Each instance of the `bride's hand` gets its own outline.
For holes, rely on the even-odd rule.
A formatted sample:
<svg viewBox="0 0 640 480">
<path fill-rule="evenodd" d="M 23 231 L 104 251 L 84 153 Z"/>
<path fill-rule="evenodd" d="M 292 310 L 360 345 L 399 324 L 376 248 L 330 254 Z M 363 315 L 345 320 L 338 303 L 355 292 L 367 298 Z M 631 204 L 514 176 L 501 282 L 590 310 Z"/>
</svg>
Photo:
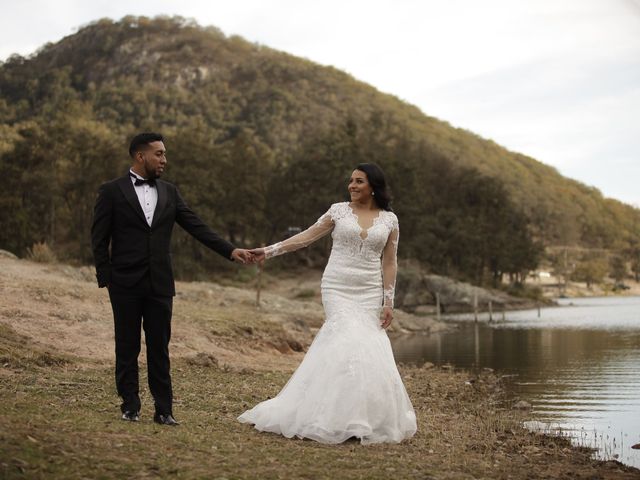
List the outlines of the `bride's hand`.
<svg viewBox="0 0 640 480">
<path fill-rule="evenodd" d="M 393 310 L 391 307 L 385 306 L 383 309 L 381 321 L 381 325 L 383 329 L 385 329 L 389 327 L 393 319 Z"/>
<path fill-rule="evenodd" d="M 263 248 L 253 248 L 255 249 L 250 249 L 249 252 L 254 255 L 254 260 L 256 263 L 260 263 L 264 262 L 265 258 L 265 249 Z"/>
</svg>

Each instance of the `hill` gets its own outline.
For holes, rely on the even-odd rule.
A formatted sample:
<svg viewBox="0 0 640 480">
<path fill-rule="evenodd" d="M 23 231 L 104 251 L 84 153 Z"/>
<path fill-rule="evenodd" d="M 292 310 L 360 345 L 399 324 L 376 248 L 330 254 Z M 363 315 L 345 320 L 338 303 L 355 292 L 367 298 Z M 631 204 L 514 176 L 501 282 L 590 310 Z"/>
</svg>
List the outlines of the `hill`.
<svg viewBox="0 0 640 480">
<path fill-rule="evenodd" d="M 314 221 L 331 203 L 343 199 L 348 172 L 361 160 L 381 163 L 391 180 L 395 195 L 394 207 L 403 225 L 402 257 L 418 259 L 433 271 L 482 283 L 508 274 L 516 278 L 538 264 L 542 245 L 571 245 L 590 248 L 624 250 L 639 243 L 640 211 L 602 196 L 597 190 L 561 176 L 555 169 L 441 121 L 336 69 L 316 64 L 180 18 L 126 17 L 119 21 L 99 20 L 56 43 L 46 45 L 30 58 L 15 56 L 0 66 L 0 173 L 9 185 L 0 196 L 0 247 L 23 254 L 34 242 L 47 241 L 63 258 L 91 261 L 86 237 L 94 194 L 100 182 L 122 173 L 126 167 L 125 147 L 133 132 L 158 129 L 166 135 L 170 158 L 169 178 L 180 186 L 187 199 L 208 221 L 234 242 L 247 245 L 277 240 L 289 226 L 305 226 Z M 175 251 L 188 252 L 190 262 L 179 260 L 179 273 L 197 277 L 210 262 L 190 239 L 178 236 Z M 311 264 L 327 254 L 322 247 L 301 259 Z"/>
</svg>

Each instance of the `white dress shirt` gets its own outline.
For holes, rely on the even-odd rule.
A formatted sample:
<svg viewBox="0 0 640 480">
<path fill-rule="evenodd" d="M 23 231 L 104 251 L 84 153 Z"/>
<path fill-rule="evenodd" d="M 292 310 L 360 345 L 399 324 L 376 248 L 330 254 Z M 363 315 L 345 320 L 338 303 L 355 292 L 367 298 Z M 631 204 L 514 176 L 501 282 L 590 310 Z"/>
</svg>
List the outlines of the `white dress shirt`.
<svg viewBox="0 0 640 480">
<path fill-rule="evenodd" d="M 138 179 L 145 180 L 145 179 L 131 170 L 130 171 L 131 175 L 135 175 L 135 178 L 131 177 L 132 182 L 147 222 L 149 226 L 151 226 L 158 198 L 157 190 L 155 186 L 151 186 L 147 183 L 136 186 L 135 183 L 136 178 Z"/>
</svg>

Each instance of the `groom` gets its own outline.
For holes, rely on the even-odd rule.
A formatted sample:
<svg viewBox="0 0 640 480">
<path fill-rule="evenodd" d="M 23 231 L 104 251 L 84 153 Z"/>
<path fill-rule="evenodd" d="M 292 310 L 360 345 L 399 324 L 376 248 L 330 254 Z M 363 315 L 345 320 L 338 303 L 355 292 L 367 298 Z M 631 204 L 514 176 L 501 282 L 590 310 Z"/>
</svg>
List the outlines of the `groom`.
<svg viewBox="0 0 640 480">
<path fill-rule="evenodd" d="M 122 399 L 122 420 L 138 421 L 141 407 L 138 382 L 138 356 L 140 351 L 141 325 L 145 332 L 149 386 L 155 402 L 154 422 L 165 425 L 179 425 L 173 417 L 169 351 L 168 347 L 171 334 L 172 302 L 175 290 L 171 261 L 170 244 L 172 230 L 175 222 L 202 243 L 224 257 L 244 264 L 253 262 L 253 255 L 246 250 L 236 248 L 211 230 L 185 203 L 175 185 L 159 179 L 168 163 L 162 135 L 155 133 L 143 133 L 134 137 L 128 150 L 133 163 L 126 175 L 106 183 L 100 187 L 95 205 L 92 229 L 92 246 L 99 288 L 107 286 L 114 316 L 116 361 L 115 373 L 117 390 Z"/>
</svg>

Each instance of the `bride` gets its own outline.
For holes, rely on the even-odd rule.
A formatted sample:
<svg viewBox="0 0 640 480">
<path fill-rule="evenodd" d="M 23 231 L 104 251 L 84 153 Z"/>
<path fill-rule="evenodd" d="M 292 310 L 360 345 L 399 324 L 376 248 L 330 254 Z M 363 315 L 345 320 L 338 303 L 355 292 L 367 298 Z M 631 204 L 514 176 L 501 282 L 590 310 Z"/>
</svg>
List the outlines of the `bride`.
<svg viewBox="0 0 640 480">
<path fill-rule="evenodd" d="M 258 430 L 335 444 L 356 436 L 363 444 L 386 442 L 399 442 L 414 435 L 417 429 L 415 413 L 396 366 L 388 337 L 385 330 L 392 323 L 399 234 L 398 220 L 390 207 L 390 197 L 382 170 L 374 163 L 359 164 L 351 175 L 348 186 L 351 202 L 336 203 L 308 229 L 286 240 L 267 247 L 252 250 L 258 261 L 300 249 L 331 232 L 333 243 L 330 257 L 322 278 L 321 289 L 326 318 L 301 364 L 278 395 L 255 406 L 238 417 L 239 422 L 254 424 Z"/>
</svg>

